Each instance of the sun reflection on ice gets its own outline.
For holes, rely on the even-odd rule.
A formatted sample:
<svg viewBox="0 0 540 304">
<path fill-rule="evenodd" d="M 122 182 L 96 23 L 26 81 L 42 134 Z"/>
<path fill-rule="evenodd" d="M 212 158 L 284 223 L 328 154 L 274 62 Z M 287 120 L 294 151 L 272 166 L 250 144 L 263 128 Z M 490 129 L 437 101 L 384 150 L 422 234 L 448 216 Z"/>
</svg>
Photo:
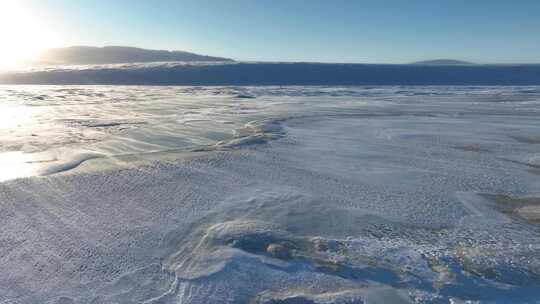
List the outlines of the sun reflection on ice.
<svg viewBox="0 0 540 304">
<path fill-rule="evenodd" d="M 5 132 L 13 128 L 24 127 L 24 125 L 32 122 L 34 118 L 34 110 L 27 106 L 1 105 L 0 106 L 0 129 Z"/>
<path fill-rule="evenodd" d="M 31 133 L 35 118 L 35 111 L 32 107 L 17 105 L 0 105 L 0 143 L 5 143 L 26 133 Z M 37 171 L 39 166 L 40 161 L 37 154 L 33 153 L 25 153 L 22 151 L 8 151 L 0 152 L 0 182 L 12 179 L 37 175 Z M 6 147 L 0 146 L 4 150 Z"/>
<path fill-rule="evenodd" d="M 25 153 L 18 151 L 10 152 L 0 153 L 0 182 L 13 179 L 32 176 L 36 175 L 37 171 L 34 161 L 34 155 Z"/>
</svg>

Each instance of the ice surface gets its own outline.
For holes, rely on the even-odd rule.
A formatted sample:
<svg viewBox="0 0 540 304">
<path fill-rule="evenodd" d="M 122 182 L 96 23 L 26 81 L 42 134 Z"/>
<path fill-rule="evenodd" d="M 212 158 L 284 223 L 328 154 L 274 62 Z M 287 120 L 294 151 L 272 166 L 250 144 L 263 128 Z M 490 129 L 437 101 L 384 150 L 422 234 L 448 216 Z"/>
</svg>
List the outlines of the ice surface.
<svg viewBox="0 0 540 304">
<path fill-rule="evenodd" d="M 0 303 L 466 303 L 536 303 L 540 297 L 540 234 L 537 220 L 540 178 L 536 172 L 540 151 L 535 139 L 540 135 L 540 88 L 532 87 L 115 87 L 5 86 L 1 88 L 0 225 Z"/>
</svg>

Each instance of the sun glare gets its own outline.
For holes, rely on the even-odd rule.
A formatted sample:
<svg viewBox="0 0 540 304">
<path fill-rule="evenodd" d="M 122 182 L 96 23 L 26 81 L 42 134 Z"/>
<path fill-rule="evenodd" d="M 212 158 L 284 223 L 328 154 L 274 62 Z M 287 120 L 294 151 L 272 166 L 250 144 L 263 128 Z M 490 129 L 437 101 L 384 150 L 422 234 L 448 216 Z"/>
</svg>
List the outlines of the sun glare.
<svg viewBox="0 0 540 304">
<path fill-rule="evenodd" d="M 19 1 L 13 0 L 0 0 L 0 68 L 7 68 L 16 67 L 27 63 L 33 59 L 38 55 L 40 51 L 57 44 L 55 37 L 47 28 L 44 24 L 41 24 L 37 15 L 33 13 Z"/>
</svg>

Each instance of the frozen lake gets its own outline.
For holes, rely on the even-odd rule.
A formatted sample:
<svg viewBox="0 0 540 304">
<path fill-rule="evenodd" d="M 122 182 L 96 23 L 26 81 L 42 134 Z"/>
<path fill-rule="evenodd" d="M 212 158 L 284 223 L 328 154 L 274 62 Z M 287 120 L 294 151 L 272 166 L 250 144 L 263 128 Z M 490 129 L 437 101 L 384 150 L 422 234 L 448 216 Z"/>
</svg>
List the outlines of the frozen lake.
<svg viewBox="0 0 540 304">
<path fill-rule="evenodd" d="M 92 86 L 0 86 L 0 303 L 466 303 L 538 303 L 540 291 L 540 87 L 355 86 L 351 87 L 290 86 L 218 87 Z"/>
</svg>

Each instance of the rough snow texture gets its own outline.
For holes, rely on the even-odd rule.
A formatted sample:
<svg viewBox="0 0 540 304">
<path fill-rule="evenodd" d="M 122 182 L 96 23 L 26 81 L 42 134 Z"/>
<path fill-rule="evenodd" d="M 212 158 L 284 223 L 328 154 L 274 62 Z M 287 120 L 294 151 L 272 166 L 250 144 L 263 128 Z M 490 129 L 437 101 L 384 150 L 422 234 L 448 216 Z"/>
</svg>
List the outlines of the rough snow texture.
<svg viewBox="0 0 540 304">
<path fill-rule="evenodd" d="M 1 121 L 0 138 L 4 152 L 0 158 L 13 169 L 0 185 L 0 303 L 461 303 L 468 301 L 487 303 L 535 303 L 540 297 L 540 237 L 537 223 L 501 210 L 485 194 L 496 194 L 511 197 L 540 197 L 540 176 L 536 171 L 540 155 L 539 136 L 540 89 L 536 87 L 485 87 L 463 88 L 441 87 L 291 87 L 282 89 L 269 87 L 166 87 L 2 87 L 2 108 L 18 109 Z M 27 168 L 26 177 L 15 179 L 19 168 Z"/>
</svg>

